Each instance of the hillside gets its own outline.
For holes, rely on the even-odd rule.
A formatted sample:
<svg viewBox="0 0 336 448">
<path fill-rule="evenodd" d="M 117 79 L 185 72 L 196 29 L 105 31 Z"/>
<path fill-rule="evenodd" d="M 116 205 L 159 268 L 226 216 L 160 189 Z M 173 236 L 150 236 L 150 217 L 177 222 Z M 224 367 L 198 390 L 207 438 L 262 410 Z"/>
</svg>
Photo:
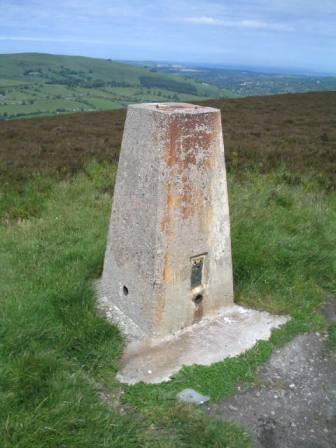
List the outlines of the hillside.
<svg viewBox="0 0 336 448">
<path fill-rule="evenodd" d="M 169 64 L 162 64 L 154 62 L 149 62 L 145 65 L 159 72 L 173 74 L 217 86 L 225 89 L 237 96 L 256 96 L 292 93 L 317 92 L 320 91 L 336 91 L 336 76 L 298 74 L 280 73 L 272 72 L 257 68 L 253 70 L 213 67 L 193 65 Z"/>
<path fill-rule="evenodd" d="M 317 180 L 332 189 L 336 189 L 336 92 L 326 92 L 236 99 L 224 100 L 211 100 L 206 103 L 221 109 L 225 141 L 226 157 L 229 169 L 235 169 L 241 172 L 254 166 L 264 173 L 282 164 L 286 166 L 292 173 L 314 172 Z M 0 122 L 0 163 L 3 173 L 9 171 L 16 176 L 26 175 L 35 171 L 56 170 L 63 173 L 71 173 L 80 169 L 88 160 L 95 158 L 100 161 L 117 162 L 125 117 L 125 110 L 114 111 L 74 115 Z"/>
<path fill-rule="evenodd" d="M 183 78 L 169 74 L 161 73 L 140 67 L 107 60 L 75 56 L 63 56 L 34 53 L 24 53 L 20 54 L 0 54 L 0 120 L 43 115 L 50 115 L 73 112 L 117 109 L 134 102 L 166 100 L 187 101 L 209 98 L 226 97 L 230 96 L 224 89 L 197 81 Z"/>
<path fill-rule="evenodd" d="M 125 343 L 118 330 L 97 313 L 95 285 L 102 272 L 120 144 L 125 115 L 124 110 L 0 122 L 0 295 L 1 299 L 0 390 L 0 431 L 3 448 L 87 448 L 98 447 L 129 448 L 216 447 L 251 448 L 250 434 L 255 426 L 241 426 L 239 409 L 250 409 L 262 430 L 260 439 L 270 447 L 285 445 L 274 443 L 265 411 L 281 434 L 312 424 L 315 433 L 309 432 L 309 439 L 325 441 L 324 446 L 335 446 L 335 426 L 331 414 L 333 381 L 326 381 L 325 368 L 333 380 L 335 368 L 327 359 L 335 359 L 336 323 L 330 325 L 321 314 L 321 306 L 326 300 L 330 307 L 324 308 L 332 320 L 336 306 L 336 175 L 336 93 L 315 93 L 207 102 L 222 109 L 228 177 L 235 302 L 246 307 L 292 316 L 288 324 L 273 332 L 270 340 L 259 341 L 253 348 L 238 357 L 228 358 L 211 366 L 187 366 L 169 382 L 128 386 L 119 382 L 116 377 Z M 175 398 L 186 387 L 211 397 L 204 407 L 184 406 Z M 318 337 L 324 345 L 305 342 L 288 352 L 288 342 L 304 333 L 312 342 Z M 260 375 L 259 367 L 273 360 L 276 375 Z M 244 398 L 239 405 L 226 399 L 237 392 Z M 301 395 L 321 385 L 320 393 L 300 399 Z M 288 360 L 279 371 L 279 352 Z M 231 410 L 232 419 L 228 422 L 221 409 Z M 298 358 L 298 347 L 310 349 Z M 286 412 L 291 423 L 284 424 L 282 418 Z"/>
</svg>

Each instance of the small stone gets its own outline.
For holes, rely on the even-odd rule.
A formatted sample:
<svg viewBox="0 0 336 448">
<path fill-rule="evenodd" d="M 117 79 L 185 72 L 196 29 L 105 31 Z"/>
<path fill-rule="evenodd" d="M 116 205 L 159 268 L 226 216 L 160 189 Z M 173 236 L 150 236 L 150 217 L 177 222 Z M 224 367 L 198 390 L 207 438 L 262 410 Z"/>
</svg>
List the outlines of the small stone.
<svg viewBox="0 0 336 448">
<path fill-rule="evenodd" d="M 148 370 L 148 374 L 152 374 L 152 371 L 150 370 Z"/>
<path fill-rule="evenodd" d="M 294 389 L 295 388 L 295 384 L 293 383 L 289 385 L 289 388 Z"/>
<path fill-rule="evenodd" d="M 235 407 L 231 405 L 229 405 L 229 409 L 233 411 L 238 411 L 238 408 Z"/>
<path fill-rule="evenodd" d="M 192 389 L 185 389 L 176 395 L 178 400 L 186 403 L 199 405 L 209 401 L 210 397 L 199 394 L 198 392 Z"/>
<path fill-rule="evenodd" d="M 260 397 L 261 393 L 260 395 L 260 392 L 256 392 L 256 397 Z"/>
</svg>

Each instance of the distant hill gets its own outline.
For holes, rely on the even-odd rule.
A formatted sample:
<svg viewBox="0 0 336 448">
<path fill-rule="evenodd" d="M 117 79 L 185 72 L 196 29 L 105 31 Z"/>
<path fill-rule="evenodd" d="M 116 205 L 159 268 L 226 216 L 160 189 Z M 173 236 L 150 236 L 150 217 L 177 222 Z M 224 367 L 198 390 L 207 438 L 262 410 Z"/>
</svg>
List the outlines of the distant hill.
<svg viewBox="0 0 336 448">
<path fill-rule="evenodd" d="M 238 96 L 259 96 L 289 93 L 298 93 L 324 91 L 336 91 L 336 76 L 314 75 L 303 75 L 283 73 L 273 73 L 262 71 L 242 69 L 223 68 L 193 65 L 173 64 L 164 64 L 157 62 L 138 62 L 139 65 L 145 65 L 154 70 L 161 73 L 173 74 L 206 83 L 210 85 L 215 85 L 228 91 L 232 94 Z"/>
<path fill-rule="evenodd" d="M 155 101 L 190 101 L 199 99 L 229 97 L 235 96 L 221 88 L 199 81 L 164 73 L 160 73 L 155 70 L 108 60 L 75 56 L 64 56 L 34 53 L 23 53 L 21 54 L 6 54 L 0 55 L 0 119 L 7 119 L 40 115 L 51 115 L 70 112 L 106 110 L 121 108 L 132 102 Z"/>
</svg>

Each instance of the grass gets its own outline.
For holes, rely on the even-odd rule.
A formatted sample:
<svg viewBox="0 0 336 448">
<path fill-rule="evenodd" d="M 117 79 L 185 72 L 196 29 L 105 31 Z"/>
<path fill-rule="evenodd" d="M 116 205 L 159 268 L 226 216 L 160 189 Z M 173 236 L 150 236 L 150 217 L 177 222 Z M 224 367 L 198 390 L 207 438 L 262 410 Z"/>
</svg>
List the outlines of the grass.
<svg viewBox="0 0 336 448">
<path fill-rule="evenodd" d="M 217 424 L 174 404 L 169 410 L 156 416 L 143 413 L 142 409 L 137 409 L 130 415 L 122 415 L 99 399 L 97 393 L 101 383 L 113 383 L 123 343 L 118 331 L 96 314 L 92 281 L 100 275 L 111 197 L 105 190 L 113 186 L 115 167 L 93 164 L 83 173 L 70 180 L 43 185 L 44 194 L 40 195 L 42 178 L 33 178 L 15 209 L 12 202 L 7 203 L 10 213 L 4 213 L 0 239 L 2 275 L 1 290 L 2 305 L 1 314 L 1 360 L 0 377 L 1 393 L 0 414 L 4 447 L 52 447 L 69 446 L 74 447 L 111 446 L 115 447 L 152 446 L 203 446 L 211 439 L 214 446 L 241 446 L 246 436 L 233 426 Z M 28 204 L 37 203 L 39 198 L 39 207 L 32 208 L 33 216 L 27 214 Z M 195 440 L 189 441 L 191 430 L 188 425 L 193 426 Z M 108 391 L 113 394 L 115 386 Z M 176 420 L 180 421 L 176 428 Z"/>
<path fill-rule="evenodd" d="M 268 359 L 274 348 L 280 346 L 301 332 L 324 329 L 325 324 L 316 311 L 324 298 L 325 291 L 336 293 L 336 197 L 314 179 L 303 175 L 292 182 L 292 174 L 282 166 L 265 174 L 251 169 L 243 175 L 232 170 L 229 176 L 233 256 L 236 296 L 239 303 L 292 316 L 291 323 L 273 333 L 271 341 L 262 341 L 244 355 L 207 367 L 187 367 L 177 374 L 171 382 L 160 385 L 138 385 L 127 387 L 116 382 L 115 377 L 124 343 L 117 329 L 96 314 L 93 282 L 101 273 L 116 165 L 108 162 L 91 162 L 72 177 L 46 173 L 8 182 L 0 199 L 1 222 L 0 235 L 1 296 L 0 353 L 0 418 L 3 448 L 118 447 L 248 447 L 250 443 L 247 435 L 236 426 L 211 420 L 198 410 L 179 405 L 175 401 L 176 393 L 186 387 L 192 387 L 216 400 L 230 396 L 238 383 L 250 384 L 255 382 L 255 368 Z M 331 341 L 335 341 L 335 331 L 330 329 Z"/>
<path fill-rule="evenodd" d="M 336 167 L 335 126 L 336 94 L 324 93 L 212 102 L 208 104 L 222 109 L 229 187 L 236 300 L 241 304 L 277 313 L 290 314 L 292 318 L 287 325 L 273 333 L 270 341 L 263 341 L 241 356 L 207 367 L 188 367 L 179 372 L 171 382 L 160 385 L 139 385 L 128 387 L 114 380 L 124 343 L 117 329 L 96 314 L 93 281 L 101 275 L 108 221 L 124 118 L 124 111 L 85 114 L 0 123 L 0 270 L 0 394 L 0 429 L 3 448 L 124 447 L 249 447 L 249 437 L 237 426 L 210 420 L 201 411 L 176 404 L 176 393 L 186 387 L 192 387 L 216 400 L 221 400 L 234 392 L 237 384 L 248 387 L 256 382 L 255 369 L 270 357 L 274 348 L 284 344 L 300 333 L 327 329 L 318 309 L 327 293 L 336 295 L 336 224 L 335 171 Z M 330 348 L 336 348 L 335 325 L 328 328 Z"/>
</svg>

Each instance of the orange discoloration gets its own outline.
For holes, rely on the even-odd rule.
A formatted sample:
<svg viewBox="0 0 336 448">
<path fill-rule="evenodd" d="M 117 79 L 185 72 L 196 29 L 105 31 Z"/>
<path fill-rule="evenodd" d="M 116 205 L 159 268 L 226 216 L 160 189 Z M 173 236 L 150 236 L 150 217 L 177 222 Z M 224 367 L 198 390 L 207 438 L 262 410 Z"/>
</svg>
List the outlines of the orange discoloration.
<svg viewBox="0 0 336 448">
<path fill-rule="evenodd" d="M 165 189 L 166 189 L 167 204 L 164 216 L 160 224 L 161 231 L 167 233 L 169 229 L 171 218 L 170 214 L 171 215 L 170 211 L 174 208 L 174 205 L 176 201 L 172 193 L 172 183 L 168 182 Z"/>
<path fill-rule="evenodd" d="M 195 207 L 195 200 L 199 195 L 200 186 L 190 178 L 189 170 L 194 166 L 200 174 L 213 168 L 213 162 L 209 151 L 214 138 L 214 130 L 219 119 L 219 114 L 213 113 L 211 114 L 197 114 L 188 116 L 176 116 L 172 117 L 168 138 L 169 142 L 166 155 L 166 161 L 170 177 L 167 187 L 167 212 L 165 216 L 164 227 L 166 228 L 168 212 L 172 207 L 170 198 L 173 193 L 173 186 L 176 193 L 174 205 L 179 208 L 182 219 L 187 219 L 194 215 Z"/>
<path fill-rule="evenodd" d="M 167 165 L 171 168 L 176 165 L 177 161 L 177 150 L 178 124 L 176 119 L 172 121 L 170 129 L 168 139 L 169 137 L 169 142 L 168 149 L 166 157 Z"/>
<path fill-rule="evenodd" d="M 171 273 L 169 263 L 169 255 L 166 253 L 164 257 L 164 264 L 163 275 L 163 279 L 164 283 L 166 283 L 170 280 L 171 276 Z"/>
<path fill-rule="evenodd" d="M 158 302 L 154 312 L 154 327 L 158 327 L 161 321 L 163 312 L 164 312 L 166 302 L 165 299 L 164 293 L 161 293 L 160 299 Z M 163 285 L 165 285 L 170 281 L 171 277 L 171 272 L 169 262 L 169 255 L 167 252 L 164 256 L 163 267 Z"/>
<path fill-rule="evenodd" d="M 204 205 L 204 192 L 200 180 L 205 173 L 213 168 L 213 156 L 210 151 L 217 135 L 213 132 L 217 127 L 217 122 L 220 118 L 219 113 L 200 114 L 178 115 L 170 117 L 170 124 L 167 137 L 168 144 L 165 158 L 167 167 L 167 181 L 165 186 L 166 194 L 166 204 L 164 214 L 160 224 L 161 231 L 166 235 L 167 250 L 163 258 L 163 286 L 169 284 L 173 277 L 170 264 L 169 241 L 172 239 L 179 223 L 173 218 L 179 214 L 183 221 L 192 217 L 196 210 L 201 210 Z M 164 294 L 155 314 L 156 325 L 160 322 L 165 305 Z M 200 320 L 202 316 L 202 304 L 195 310 L 194 321 Z M 199 174 L 199 178 L 191 177 Z"/>
<path fill-rule="evenodd" d="M 182 181 L 183 189 L 180 195 L 179 196 L 179 204 L 182 218 L 185 219 L 189 218 L 192 215 L 191 210 L 190 204 L 193 200 L 192 196 L 195 194 L 191 186 L 186 175 L 183 175 L 181 179 Z"/>
</svg>

